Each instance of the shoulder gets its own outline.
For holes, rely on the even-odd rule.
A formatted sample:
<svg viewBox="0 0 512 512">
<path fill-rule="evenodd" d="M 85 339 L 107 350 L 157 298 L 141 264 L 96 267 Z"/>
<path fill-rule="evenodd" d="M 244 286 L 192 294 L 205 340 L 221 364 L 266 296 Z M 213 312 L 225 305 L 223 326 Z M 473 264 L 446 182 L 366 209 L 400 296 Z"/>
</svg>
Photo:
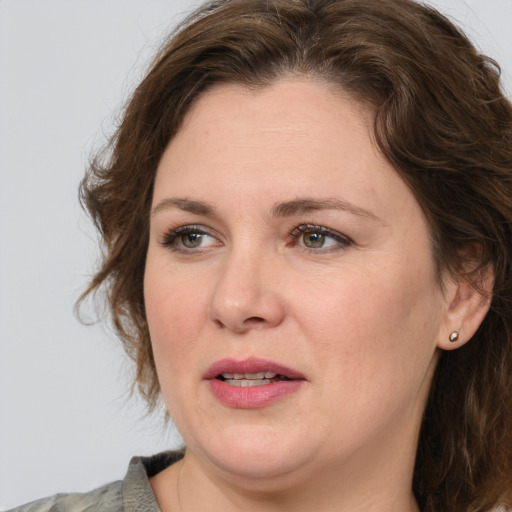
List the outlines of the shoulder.
<svg viewBox="0 0 512 512">
<path fill-rule="evenodd" d="M 83 493 L 79 493 L 59 494 L 35 501 L 16 508 L 9 512 L 69 512 L 67 511 L 80 512 L 84 511 L 91 512 L 97 511 L 108 512 L 123 512 L 122 481 L 116 481 L 89 492 Z"/>
<path fill-rule="evenodd" d="M 148 479 L 183 457 L 183 450 L 174 452 L 164 452 L 151 457 L 134 457 L 131 461 L 124 479 L 110 483 L 92 491 L 84 493 L 77 493 L 59 494 L 35 501 L 13 509 L 8 512 L 138 512 L 143 510 L 147 512 L 161 512 Z"/>
</svg>

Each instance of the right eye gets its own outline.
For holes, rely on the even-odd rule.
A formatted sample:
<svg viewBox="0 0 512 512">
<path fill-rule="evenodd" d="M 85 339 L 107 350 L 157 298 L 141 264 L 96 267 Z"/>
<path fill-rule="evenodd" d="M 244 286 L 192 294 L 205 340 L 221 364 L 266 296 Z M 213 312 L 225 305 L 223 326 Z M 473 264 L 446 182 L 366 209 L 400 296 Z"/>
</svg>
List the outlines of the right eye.
<svg viewBox="0 0 512 512">
<path fill-rule="evenodd" d="M 198 226 L 183 226 L 176 229 L 173 229 L 165 235 L 162 245 L 171 249 L 171 250 L 185 252 L 199 250 L 221 244 L 218 240 L 208 233 L 202 228 Z"/>
</svg>

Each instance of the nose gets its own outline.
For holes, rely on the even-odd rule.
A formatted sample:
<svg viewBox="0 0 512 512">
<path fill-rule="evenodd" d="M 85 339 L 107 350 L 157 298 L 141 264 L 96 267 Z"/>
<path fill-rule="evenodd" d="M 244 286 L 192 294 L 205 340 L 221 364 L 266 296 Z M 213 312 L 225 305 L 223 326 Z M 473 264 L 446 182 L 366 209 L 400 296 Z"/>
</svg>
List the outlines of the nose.
<svg viewBox="0 0 512 512">
<path fill-rule="evenodd" d="M 226 328 L 237 333 L 244 333 L 253 329 L 262 329 L 274 327 L 280 324 L 284 317 L 284 305 L 279 293 L 279 266 L 275 258 L 251 251 L 233 252 L 225 260 L 219 272 L 213 291 L 209 308 L 209 319 L 222 328 Z"/>
</svg>

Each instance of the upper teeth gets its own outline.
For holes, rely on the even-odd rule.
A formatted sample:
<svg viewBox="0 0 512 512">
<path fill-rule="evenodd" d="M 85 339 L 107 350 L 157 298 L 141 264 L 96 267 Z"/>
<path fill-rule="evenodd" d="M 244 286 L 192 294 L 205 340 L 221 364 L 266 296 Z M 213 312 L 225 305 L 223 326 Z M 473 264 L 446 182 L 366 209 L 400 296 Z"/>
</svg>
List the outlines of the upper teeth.
<svg viewBox="0 0 512 512">
<path fill-rule="evenodd" d="M 242 374 L 234 373 L 223 373 L 222 376 L 225 379 L 253 379 L 257 380 L 266 379 L 270 379 L 275 378 L 278 374 L 271 372 L 261 372 L 257 373 L 246 373 Z"/>
</svg>

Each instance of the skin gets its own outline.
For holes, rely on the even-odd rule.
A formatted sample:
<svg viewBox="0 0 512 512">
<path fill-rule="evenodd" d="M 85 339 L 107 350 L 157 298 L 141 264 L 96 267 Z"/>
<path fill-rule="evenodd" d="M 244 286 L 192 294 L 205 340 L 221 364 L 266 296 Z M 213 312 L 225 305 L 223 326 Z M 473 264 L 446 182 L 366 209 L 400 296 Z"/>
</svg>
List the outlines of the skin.
<svg viewBox="0 0 512 512">
<path fill-rule="evenodd" d="M 426 219 L 412 193 L 371 141 L 371 114 L 349 96 L 321 82 L 293 76 L 254 92 L 237 85 L 219 85 L 204 93 L 190 110 L 178 135 L 170 143 L 157 169 L 144 285 L 147 314 L 159 380 L 167 406 L 188 447 L 185 458 L 150 480 L 163 512 L 179 510 L 409 511 L 418 510 L 410 487 L 419 428 L 439 350 L 458 347 L 473 334 L 487 309 L 471 287 L 446 277 L 443 293 L 436 282 Z M 229 407 L 216 400 L 203 376 L 211 364 L 226 357 L 242 359 L 252 356 L 270 359 L 301 372 L 307 380 L 298 391 L 260 409 L 247 410 Z M 318 209 L 285 208 L 276 216 L 276 205 L 304 199 L 326 202 Z M 206 203 L 211 211 L 185 211 L 176 198 Z M 310 227 L 305 235 L 296 228 L 305 224 L 328 228 L 332 235 Z M 449 344 L 449 333 L 462 326 L 459 342 Z M 172 235 L 173 230 L 193 225 L 189 234 Z M 348 209 L 332 208 L 333 201 L 344 202 Z"/>
</svg>

